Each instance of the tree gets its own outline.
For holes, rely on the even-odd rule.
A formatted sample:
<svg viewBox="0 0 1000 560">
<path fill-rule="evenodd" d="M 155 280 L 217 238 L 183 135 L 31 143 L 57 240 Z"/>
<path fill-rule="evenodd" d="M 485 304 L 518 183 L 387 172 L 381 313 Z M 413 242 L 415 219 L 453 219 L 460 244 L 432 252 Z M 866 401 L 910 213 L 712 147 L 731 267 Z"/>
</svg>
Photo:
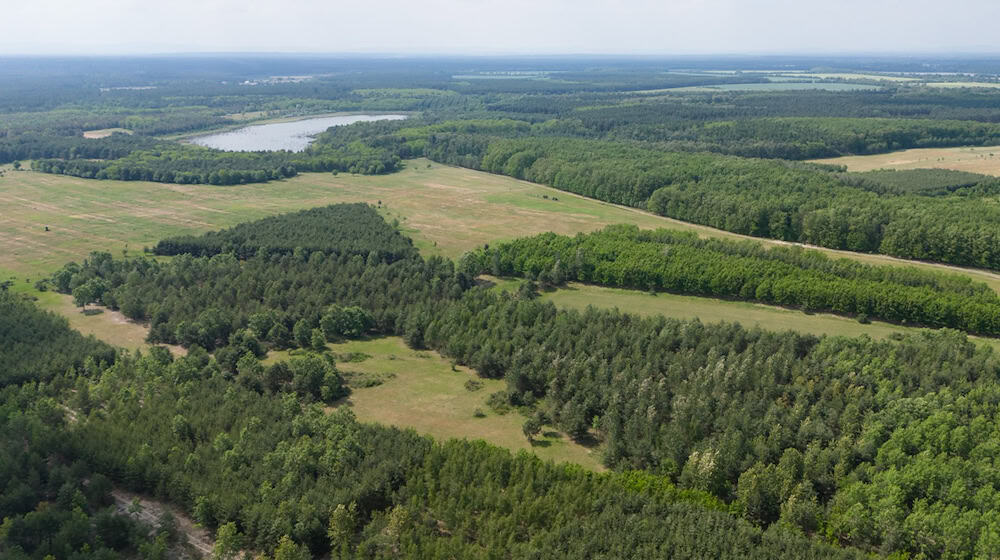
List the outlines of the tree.
<svg viewBox="0 0 1000 560">
<path fill-rule="evenodd" d="M 275 551 L 274 560 L 311 560 L 311 556 L 307 548 L 294 542 L 287 534 L 281 538 Z"/>
<path fill-rule="evenodd" d="M 299 347 L 305 349 L 310 348 L 311 344 L 312 332 L 307 323 L 304 319 L 300 319 L 293 327 L 293 336 L 296 343 Z"/>
<path fill-rule="evenodd" d="M 323 331 L 319 329 L 312 329 L 311 334 L 311 347 L 314 351 L 321 352 L 326 350 L 326 338 L 323 333 Z"/>
<path fill-rule="evenodd" d="M 356 505 L 353 501 L 348 507 L 343 504 L 339 504 L 332 513 L 329 522 L 327 534 L 329 538 L 332 551 L 337 554 L 342 558 L 348 557 L 351 540 L 354 534 L 357 522 L 357 516 Z"/>
<path fill-rule="evenodd" d="M 75 305 L 82 308 L 86 308 L 87 305 L 95 300 L 95 293 L 93 285 L 88 282 L 76 287 L 72 291 L 73 300 Z"/>
<path fill-rule="evenodd" d="M 523 425 L 523 432 L 525 436 L 529 441 L 533 441 L 534 437 L 540 433 L 542 427 L 540 423 L 536 418 L 533 417 L 526 420 Z"/>
<path fill-rule="evenodd" d="M 215 545 L 213 549 L 212 556 L 213 560 L 231 560 L 236 558 L 240 552 L 246 545 L 244 534 L 239 533 L 234 522 L 229 522 L 220 526 L 217 532 Z"/>
</svg>

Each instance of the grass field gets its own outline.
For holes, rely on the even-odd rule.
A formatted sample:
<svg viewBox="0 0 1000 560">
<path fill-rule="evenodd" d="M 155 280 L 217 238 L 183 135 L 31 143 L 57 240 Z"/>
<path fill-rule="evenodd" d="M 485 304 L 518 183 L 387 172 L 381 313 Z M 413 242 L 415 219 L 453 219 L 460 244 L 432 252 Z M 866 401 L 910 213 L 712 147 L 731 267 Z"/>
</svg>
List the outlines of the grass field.
<svg viewBox="0 0 1000 560">
<path fill-rule="evenodd" d="M 765 83 L 727 84 L 704 86 L 690 86 L 658 90 L 651 90 L 647 92 L 686 93 L 710 92 L 719 91 L 780 91 L 803 90 L 848 91 L 871 90 L 878 89 L 878 86 L 863 84 L 855 84 L 834 82 L 784 81 L 776 81 Z"/>
<path fill-rule="evenodd" d="M 879 169 L 920 169 L 932 168 L 949 169 L 979 173 L 989 175 L 1000 176 L 1000 146 L 990 146 L 988 147 L 969 147 L 913 149 L 882 154 L 858 156 L 848 156 L 815 160 L 816 162 L 847 166 L 848 170 L 861 172 Z"/>
<path fill-rule="evenodd" d="M 24 171 L 8 171 L 0 180 L 0 271 L 22 275 L 49 274 L 67 261 L 84 259 L 92 250 L 107 250 L 119 255 L 126 248 L 134 254 L 166 236 L 207 231 L 274 214 L 339 202 L 383 202 L 383 214 L 400 222 L 426 252 L 454 256 L 484 243 L 551 230 L 566 234 L 597 229 L 612 223 L 632 222 L 644 227 L 666 226 L 667 221 L 646 213 L 594 201 L 514 179 L 416 160 L 400 173 L 382 176 L 308 174 L 280 182 L 229 187 L 90 180 Z"/>
<path fill-rule="evenodd" d="M 797 310 L 761 304 L 702 297 L 671 294 L 660 292 L 655 295 L 635 290 L 611 288 L 575 283 L 570 283 L 566 287 L 542 293 L 542 299 L 564 308 L 584 309 L 589 305 L 601 308 L 616 308 L 623 312 L 647 316 L 661 315 L 679 319 L 700 319 L 703 323 L 728 322 L 737 322 L 748 328 L 758 326 L 764 329 L 776 331 L 793 330 L 817 335 L 844 336 L 858 336 L 864 334 L 876 339 L 884 339 L 895 333 L 903 334 L 919 330 L 915 328 L 876 321 L 864 325 L 852 318 L 826 313 L 807 313 Z M 519 280 L 487 278 L 497 284 L 497 289 L 516 290 Z M 972 337 L 976 341 L 989 345 L 1000 351 L 1000 339 Z"/>
<path fill-rule="evenodd" d="M 523 416 L 513 410 L 503 415 L 495 414 L 484 402 L 490 394 L 505 388 L 504 381 L 478 378 L 469 368 L 458 366 L 453 370 L 449 361 L 432 351 L 417 351 L 410 349 L 398 336 L 328 344 L 330 351 L 337 353 L 364 353 L 372 357 L 360 362 L 338 363 L 337 369 L 368 374 L 390 374 L 383 384 L 373 387 L 353 389 L 351 395 L 334 406 L 348 406 L 360 420 L 407 428 L 442 439 L 456 438 L 480 439 L 514 450 L 531 450 L 543 459 L 574 462 L 594 470 L 602 470 L 599 450 L 592 450 L 577 444 L 548 426 L 532 445 L 522 434 Z M 264 362 L 269 363 L 290 358 L 288 352 L 272 352 Z M 482 388 L 475 391 L 466 390 L 465 383 L 471 379 L 481 381 Z M 481 418 L 473 416 L 477 408 L 487 415 Z"/>
<path fill-rule="evenodd" d="M 692 231 L 704 236 L 738 239 L 744 236 L 657 216 L 635 209 L 612 205 L 511 178 L 431 163 L 427 160 L 413 160 L 400 173 L 378 176 L 307 174 L 280 182 L 227 187 L 91 180 L 8 169 L 0 179 L 0 279 L 15 277 L 20 284 L 51 273 L 70 260 L 82 260 L 93 250 L 106 250 L 118 255 L 127 249 L 133 255 L 166 236 L 208 231 L 275 214 L 339 202 L 382 202 L 381 212 L 390 220 L 396 219 L 424 254 L 438 254 L 453 257 L 486 243 L 549 231 L 566 234 L 598 229 L 613 223 L 632 223 L 644 228 L 660 227 Z M 947 269 L 965 274 L 1000 291 L 1000 276 L 996 273 L 901 260 L 890 257 L 823 249 L 830 256 L 850 258 L 872 264 L 910 265 L 932 269 Z M 99 315 L 82 319 L 80 328 L 99 333 L 106 318 Z M 759 240 L 770 245 L 782 242 Z M 57 305 L 43 299 L 51 309 Z"/>
</svg>

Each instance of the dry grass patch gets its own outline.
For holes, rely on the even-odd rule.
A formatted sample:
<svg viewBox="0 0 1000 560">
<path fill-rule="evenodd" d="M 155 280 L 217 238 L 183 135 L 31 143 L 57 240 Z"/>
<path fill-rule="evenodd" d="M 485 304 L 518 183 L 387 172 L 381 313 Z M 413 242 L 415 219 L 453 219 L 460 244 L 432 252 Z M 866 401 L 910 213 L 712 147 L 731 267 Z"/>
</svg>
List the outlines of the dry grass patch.
<svg viewBox="0 0 1000 560">
<path fill-rule="evenodd" d="M 98 139 L 110 137 L 113 133 L 122 133 L 131 135 L 134 131 L 122 128 L 107 128 L 109 129 L 92 130 L 83 132 L 83 137 L 90 139 Z"/>
<path fill-rule="evenodd" d="M 987 147 L 968 147 L 912 149 L 875 155 L 849 156 L 812 160 L 816 162 L 847 166 L 848 170 L 860 172 L 882 169 L 926 169 L 931 168 L 964 171 L 996 176 L 1000 176 L 1000 146 L 989 146 Z"/>
</svg>

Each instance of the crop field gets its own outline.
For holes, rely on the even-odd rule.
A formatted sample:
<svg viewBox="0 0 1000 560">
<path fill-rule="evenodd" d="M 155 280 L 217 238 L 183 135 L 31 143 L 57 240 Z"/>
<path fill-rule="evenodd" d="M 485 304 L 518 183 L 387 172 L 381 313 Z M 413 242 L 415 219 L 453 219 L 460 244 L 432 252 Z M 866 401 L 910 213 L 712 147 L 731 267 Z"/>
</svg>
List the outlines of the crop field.
<svg viewBox="0 0 1000 560">
<path fill-rule="evenodd" d="M 492 393 L 506 388 L 503 380 L 482 379 L 469 369 L 461 366 L 452 367 L 449 361 L 433 351 L 421 351 L 410 349 L 400 337 L 387 337 L 330 344 L 328 349 L 336 354 L 361 353 L 372 357 L 359 362 L 339 362 L 337 366 L 340 371 L 379 376 L 383 383 L 374 387 L 354 388 L 351 395 L 334 406 L 350 408 L 360 420 L 407 428 L 442 439 L 456 438 L 481 439 L 514 450 L 530 450 L 544 459 L 573 462 L 594 470 L 602 470 L 599 450 L 587 448 L 573 442 L 563 434 L 547 426 L 533 444 L 528 442 L 521 430 L 524 419 L 515 409 L 500 416 L 486 405 L 486 399 Z M 272 352 L 264 362 L 269 363 L 289 358 L 288 352 Z M 464 384 L 471 380 L 478 381 L 482 386 L 472 392 Z M 486 416 L 475 417 L 477 409 Z"/>
<path fill-rule="evenodd" d="M 882 154 L 857 156 L 848 156 L 815 160 L 816 162 L 847 166 L 848 170 L 861 172 L 879 169 L 920 169 L 933 168 L 948 169 L 1000 176 L 1000 146 L 978 147 L 931 148 L 913 149 Z"/>
</svg>

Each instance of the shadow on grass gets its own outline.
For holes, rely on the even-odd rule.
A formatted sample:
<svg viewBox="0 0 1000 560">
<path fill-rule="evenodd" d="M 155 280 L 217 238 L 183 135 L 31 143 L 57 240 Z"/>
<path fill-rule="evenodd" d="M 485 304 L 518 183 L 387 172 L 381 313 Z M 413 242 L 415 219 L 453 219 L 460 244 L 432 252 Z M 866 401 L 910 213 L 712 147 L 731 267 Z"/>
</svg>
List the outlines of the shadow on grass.
<svg viewBox="0 0 1000 560">
<path fill-rule="evenodd" d="M 600 445 L 601 441 L 590 432 L 586 432 L 573 438 L 574 442 L 588 449 L 592 449 Z"/>
<path fill-rule="evenodd" d="M 103 314 L 104 310 L 100 308 L 93 308 L 89 309 L 85 309 L 80 312 L 86 316 L 93 316 Z"/>
<path fill-rule="evenodd" d="M 542 440 L 537 440 L 533 439 L 529 441 L 531 446 L 534 447 L 547 448 L 552 445 L 552 441 Z"/>
</svg>

